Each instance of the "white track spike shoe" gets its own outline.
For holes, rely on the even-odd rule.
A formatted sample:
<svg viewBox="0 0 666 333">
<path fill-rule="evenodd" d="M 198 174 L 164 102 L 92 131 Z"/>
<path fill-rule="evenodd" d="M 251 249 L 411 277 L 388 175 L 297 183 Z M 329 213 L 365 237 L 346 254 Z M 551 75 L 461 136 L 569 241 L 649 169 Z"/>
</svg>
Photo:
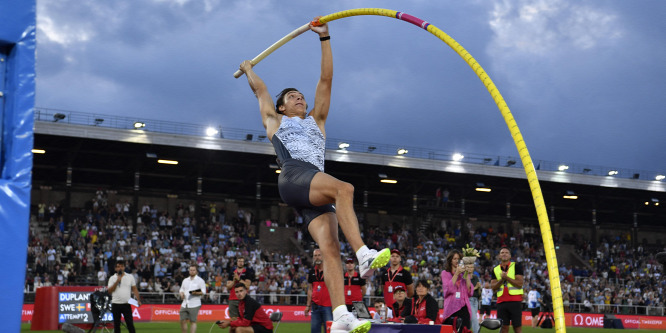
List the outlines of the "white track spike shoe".
<svg viewBox="0 0 666 333">
<path fill-rule="evenodd" d="M 348 313 L 343 315 L 332 323 L 330 331 L 332 333 L 366 333 L 370 331 L 371 325 L 370 321 L 364 320 L 360 320 L 355 317 L 352 313 Z"/>
<path fill-rule="evenodd" d="M 368 250 L 360 262 L 359 266 L 359 270 L 362 278 L 365 279 L 369 278 L 373 274 L 376 269 L 383 267 L 389 262 L 390 256 L 390 249 L 386 248 L 378 252 L 379 251 L 373 250 Z"/>
</svg>

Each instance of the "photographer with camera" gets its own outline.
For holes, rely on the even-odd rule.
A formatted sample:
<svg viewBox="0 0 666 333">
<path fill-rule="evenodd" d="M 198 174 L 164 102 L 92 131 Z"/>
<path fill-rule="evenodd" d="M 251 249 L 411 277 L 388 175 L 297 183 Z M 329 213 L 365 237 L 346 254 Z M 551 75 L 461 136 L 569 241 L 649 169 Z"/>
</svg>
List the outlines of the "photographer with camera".
<svg viewBox="0 0 666 333">
<path fill-rule="evenodd" d="M 120 333 L 121 315 L 124 317 L 127 328 L 130 333 L 134 333 L 135 329 L 133 323 L 132 310 L 129 302 L 131 298 L 131 294 L 133 291 L 137 303 L 137 307 L 141 305 L 139 294 L 134 277 L 130 274 L 125 274 L 125 265 L 124 261 L 117 261 L 115 266 L 116 274 L 110 277 L 108 283 L 108 291 L 112 296 L 112 312 L 114 323 L 114 333 Z"/>
<path fill-rule="evenodd" d="M 197 316 L 202 304 L 201 302 L 201 298 L 206 292 L 206 285 L 204 280 L 197 275 L 197 265 L 191 264 L 189 267 L 189 276 L 183 280 L 179 293 L 183 301 L 180 310 L 181 333 L 187 333 L 187 329 L 188 321 L 190 324 L 190 332 L 195 333 L 197 328 Z"/>
</svg>

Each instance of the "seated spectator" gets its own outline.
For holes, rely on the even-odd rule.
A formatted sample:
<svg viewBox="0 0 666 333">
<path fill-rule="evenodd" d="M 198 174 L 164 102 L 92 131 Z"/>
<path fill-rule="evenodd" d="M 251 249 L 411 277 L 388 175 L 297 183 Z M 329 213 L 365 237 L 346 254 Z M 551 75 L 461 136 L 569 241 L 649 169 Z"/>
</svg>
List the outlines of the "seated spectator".
<svg viewBox="0 0 666 333">
<path fill-rule="evenodd" d="M 382 299 L 377 299 L 374 304 L 375 309 L 375 313 L 373 317 L 373 319 L 378 319 L 376 320 L 382 319 L 385 321 L 392 321 L 394 317 L 392 309 L 386 306 L 386 305 Z M 385 313 L 385 318 L 381 318 L 384 316 L 384 311 Z"/>
<path fill-rule="evenodd" d="M 405 318 L 401 316 L 405 309 L 411 307 L 411 299 L 407 298 L 405 288 L 401 286 L 394 288 L 393 297 L 395 301 L 392 306 L 392 311 L 394 315 L 393 322 L 403 322 Z"/>
<path fill-rule="evenodd" d="M 410 308 L 405 308 L 401 316 L 405 318 L 404 323 L 410 323 L 429 324 L 430 322 L 439 323 L 438 313 L 439 309 L 437 302 L 428 292 L 430 287 L 429 283 L 423 279 L 416 282 L 416 294 L 411 301 Z"/>
</svg>

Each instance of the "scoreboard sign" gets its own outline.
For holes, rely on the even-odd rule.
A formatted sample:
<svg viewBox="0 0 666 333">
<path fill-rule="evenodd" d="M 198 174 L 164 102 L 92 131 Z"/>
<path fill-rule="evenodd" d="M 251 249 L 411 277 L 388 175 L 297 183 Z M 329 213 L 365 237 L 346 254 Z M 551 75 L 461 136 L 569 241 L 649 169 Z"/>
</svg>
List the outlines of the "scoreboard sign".
<svg viewBox="0 0 666 333">
<path fill-rule="evenodd" d="M 69 292 L 59 292 L 58 297 L 58 320 L 59 324 L 67 323 L 74 324 L 91 324 L 95 322 L 91 311 L 89 299 L 91 292 L 68 291 Z M 110 312 L 104 315 L 110 317 L 111 317 Z"/>
</svg>

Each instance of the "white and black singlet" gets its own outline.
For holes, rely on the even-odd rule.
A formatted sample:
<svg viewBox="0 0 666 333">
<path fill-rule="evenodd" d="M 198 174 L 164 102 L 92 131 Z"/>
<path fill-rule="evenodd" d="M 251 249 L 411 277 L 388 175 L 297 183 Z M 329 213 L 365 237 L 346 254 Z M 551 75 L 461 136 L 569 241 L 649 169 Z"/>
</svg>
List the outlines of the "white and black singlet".
<svg viewBox="0 0 666 333">
<path fill-rule="evenodd" d="M 324 172 L 325 139 L 313 117 L 309 116 L 304 119 L 297 117 L 289 117 L 283 116 L 280 126 L 271 140 L 278 158 L 278 163 L 282 170 L 278 179 L 278 187 L 280 195 L 283 201 L 296 209 L 303 218 L 306 226 L 314 219 L 320 215 L 329 212 L 335 212 L 333 205 L 313 206 L 309 201 L 310 184 L 316 172 Z"/>
</svg>

